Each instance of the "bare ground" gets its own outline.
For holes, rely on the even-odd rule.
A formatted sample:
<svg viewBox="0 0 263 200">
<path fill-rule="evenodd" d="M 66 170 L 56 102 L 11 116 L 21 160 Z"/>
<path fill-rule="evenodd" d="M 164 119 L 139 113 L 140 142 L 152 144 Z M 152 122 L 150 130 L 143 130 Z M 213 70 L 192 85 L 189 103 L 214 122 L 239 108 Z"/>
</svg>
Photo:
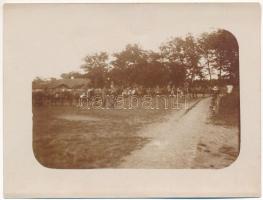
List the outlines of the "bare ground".
<svg viewBox="0 0 263 200">
<path fill-rule="evenodd" d="M 239 132 L 238 127 L 227 127 L 215 125 L 209 121 L 210 117 L 210 113 L 209 109 L 211 98 L 206 98 L 195 104 L 188 110 L 184 110 L 170 114 L 165 122 L 152 124 L 140 130 L 139 134 L 152 140 L 141 149 L 133 151 L 132 154 L 124 158 L 122 163 L 117 167 L 122 168 L 202 168 L 222 168 L 228 166 L 237 158 L 239 150 L 238 136 Z"/>
</svg>

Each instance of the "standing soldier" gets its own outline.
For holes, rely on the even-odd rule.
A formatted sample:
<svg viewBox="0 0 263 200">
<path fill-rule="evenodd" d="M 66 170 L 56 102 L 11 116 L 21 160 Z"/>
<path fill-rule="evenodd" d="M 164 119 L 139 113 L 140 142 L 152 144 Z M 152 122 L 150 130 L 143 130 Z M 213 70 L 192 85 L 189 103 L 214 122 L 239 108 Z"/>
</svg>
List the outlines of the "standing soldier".
<svg viewBox="0 0 263 200">
<path fill-rule="evenodd" d="M 212 103 L 211 108 L 214 114 L 216 114 L 218 112 L 219 104 L 219 97 L 218 99 L 219 93 L 219 87 L 215 85 L 212 89 L 213 96 L 212 99 Z"/>
<path fill-rule="evenodd" d="M 105 86 L 104 86 L 101 92 L 102 102 L 102 107 L 105 108 L 106 106 L 107 90 Z"/>
</svg>

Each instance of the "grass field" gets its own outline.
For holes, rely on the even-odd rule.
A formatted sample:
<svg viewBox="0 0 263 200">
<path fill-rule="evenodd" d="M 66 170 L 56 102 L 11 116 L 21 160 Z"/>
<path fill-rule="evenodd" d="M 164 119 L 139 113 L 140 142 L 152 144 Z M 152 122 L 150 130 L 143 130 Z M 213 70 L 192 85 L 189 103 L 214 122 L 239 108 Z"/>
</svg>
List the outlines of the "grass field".
<svg viewBox="0 0 263 200">
<path fill-rule="evenodd" d="M 172 110 L 147 110 L 143 109 L 125 110 L 82 110 L 76 107 L 35 107 L 33 110 L 33 148 L 36 159 L 43 165 L 50 168 L 114 168 L 122 161 L 123 157 L 130 154 L 134 150 L 139 149 L 149 140 L 138 135 L 138 130 L 149 123 L 160 122 Z"/>
<path fill-rule="evenodd" d="M 239 128 L 240 120 L 240 102 L 239 92 L 237 91 L 234 92 L 226 95 L 221 98 L 219 105 L 219 110 L 217 114 L 212 117 L 213 122 L 218 125 L 230 126 L 233 127 L 238 126 Z"/>
</svg>

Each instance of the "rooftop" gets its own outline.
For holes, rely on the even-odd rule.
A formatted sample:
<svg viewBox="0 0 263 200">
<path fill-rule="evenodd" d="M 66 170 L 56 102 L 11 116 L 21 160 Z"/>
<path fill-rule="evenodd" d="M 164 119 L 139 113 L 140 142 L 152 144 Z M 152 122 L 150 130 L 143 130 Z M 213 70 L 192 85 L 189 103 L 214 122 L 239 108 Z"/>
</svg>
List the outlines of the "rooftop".
<svg viewBox="0 0 263 200">
<path fill-rule="evenodd" d="M 32 84 L 32 88 L 35 89 L 51 89 L 56 88 L 63 85 L 71 89 L 80 88 L 88 86 L 90 82 L 90 80 L 86 79 L 82 79 L 78 78 L 76 79 L 59 79 L 48 81 L 33 81 Z"/>
</svg>

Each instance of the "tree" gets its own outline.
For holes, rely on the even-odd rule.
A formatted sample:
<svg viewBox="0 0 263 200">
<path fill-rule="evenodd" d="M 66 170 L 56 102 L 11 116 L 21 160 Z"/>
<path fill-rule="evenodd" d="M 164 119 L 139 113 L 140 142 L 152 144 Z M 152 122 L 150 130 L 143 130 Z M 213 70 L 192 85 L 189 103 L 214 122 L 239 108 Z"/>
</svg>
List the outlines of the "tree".
<svg viewBox="0 0 263 200">
<path fill-rule="evenodd" d="M 203 65 L 203 70 L 200 70 L 204 72 L 204 76 L 208 76 L 211 84 L 212 78 L 215 74 L 216 63 L 215 61 L 216 57 L 215 52 L 216 52 L 214 48 L 214 36 L 208 33 L 204 33 L 200 36 L 202 37 L 199 37 L 197 42 L 200 55 L 201 56 L 200 61 Z"/>
<path fill-rule="evenodd" d="M 141 75 L 140 73 L 141 79 L 140 77 L 141 82 L 145 84 L 149 87 L 162 86 L 167 85 L 169 82 L 170 76 L 169 69 L 166 67 L 164 61 L 163 63 L 162 55 L 159 53 L 151 51 L 149 51 L 147 57 L 148 57 L 147 61 L 147 65 L 144 67 L 144 71 Z"/>
<path fill-rule="evenodd" d="M 235 38 L 230 32 L 220 29 L 210 33 L 203 33 L 197 40 L 193 35 L 189 34 L 183 38 L 180 37 L 172 38 L 160 46 L 160 52 L 148 51 L 144 50 L 137 44 L 128 44 L 123 50 L 112 55 L 113 59 L 110 63 L 108 60 L 108 54 L 104 52 L 88 55 L 85 59 L 85 64 L 80 67 L 87 73 L 82 77 L 88 77 L 92 82 L 95 87 L 103 87 L 111 81 L 118 85 L 129 86 L 136 84 L 152 87 L 159 85 L 163 86 L 171 83 L 177 86 L 184 86 L 186 82 L 190 83 L 190 88 L 196 80 L 202 80 L 209 79 L 211 84 L 213 79 L 226 80 L 238 85 L 239 77 L 238 45 Z M 66 74 L 62 74 L 62 77 L 69 78 L 74 72 Z"/>
<path fill-rule="evenodd" d="M 201 68 L 199 65 L 200 56 L 198 51 L 198 47 L 196 42 L 194 38 L 190 33 L 185 39 L 179 38 L 174 38 L 161 46 L 160 49 L 166 63 L 171 73 L 172 82 L 176 82 L 177 84 L 182 85 L 188 79 L 191 83 L 196 77 L 200 77 L 201 73 L 201 71 L 200 73 Z M 176 79 L 180 79 L 178 81 L 174 80 Z"/>
<path fill-rule="evenodd" d="M 216 57 L 215 62 L 216 60 L 216 67 L 218 71 L 218 78 L 221 83 L 221 79 L 226 79 L 230 81 L 231 83 L 236 85 L 239 84 L 239 50 L 237 41 L 233 34 L 228 31 L 220 29 L 210 34 L 212 38 L 213 36 L 213 43 L 212 45 L 215 51 Z"/>
<path fill-rule="evenodd" d="M 114 59 L 111 63 L 113 67 L 114 68 L 110 71 L 111 79 L 115 82 L 122 85 L 126 85 L 139 84 L 146 80 L 139 75 L 145 70 L 145 68 L 147 65 L 147 52 L 141 48 L 136 44 L 132 45 L 128 44 L 123 51 L 113 54 Z"/>
<path fill-rule="evenodd" d="M 102 87 L 105 85 L 108 71 L 109 65 L 107 61 L 108 61 L 108 54 L 105 52 L 102 52 L 98 53 L 94 53 L 96 54 L 86 56 L 84 60 L 85 60 L 85 64 L 84 64 L 80 67 L 87 73 L 83 76 L 89 78 L 94 87 Z"/>
<path fill-rule="evenodd" d="M 201 67 L 199 62 L 200 60 L 200 55 L 198 46 L 194 37 L 190 34 L 189 33 L 185 39 L 184 46 L 185 63 L 187 70 L 187 77 L 190 81 L 191 83 L 197 78 L 203 78 L 199 76 L 202 75 L 201 71 L 202 67 Z"/>
</svg>

